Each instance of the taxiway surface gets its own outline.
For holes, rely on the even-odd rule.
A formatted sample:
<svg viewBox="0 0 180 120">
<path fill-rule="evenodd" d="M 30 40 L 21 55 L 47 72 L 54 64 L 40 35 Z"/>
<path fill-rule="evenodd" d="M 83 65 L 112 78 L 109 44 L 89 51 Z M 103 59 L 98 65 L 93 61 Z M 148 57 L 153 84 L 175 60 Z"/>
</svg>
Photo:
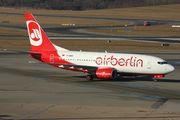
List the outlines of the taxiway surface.
<svg viewBox="0 0 180 120">
<path fill-rule="evenodd" d="M 180 92 L 180 82 L 179 75 L 180 69 L 178 56 L 179 53 L 166 54 L 162 53 L 155 54 L 155 56 L 162 57 L 175 66 L 176 70 L 172 73 L 161 79 L 156 83 L 148 78 L 119 78 L 115 80 L 100 80 L 96 79 L 95 81 L 91 82 L 86 81 L 84 73 L 66 71 L 41 63 L 37 63 L 26 54 L 4 51 L 0 51 L 0 119 L 50 119 L 48 120 L 57 119 L 91 119 L 96 120 L 101 119 L 105 120 L 116 119 L 130 119 L 137 120 L 141 119 L 152 120 L 176 119 L 180 118 Z"/>
</svg>

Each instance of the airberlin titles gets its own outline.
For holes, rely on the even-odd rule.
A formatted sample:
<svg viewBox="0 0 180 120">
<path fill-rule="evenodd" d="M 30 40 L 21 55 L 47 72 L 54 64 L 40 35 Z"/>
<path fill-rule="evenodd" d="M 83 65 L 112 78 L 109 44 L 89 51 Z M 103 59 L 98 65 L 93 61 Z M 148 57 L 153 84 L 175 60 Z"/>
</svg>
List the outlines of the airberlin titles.
<svg viewBox="0 0 180 120">
<path fill-rule="evenodd" d="M 113 55 L 109 57 L 107 57 L 106 55 L 103 57 L 97 57 L 95 62 L 96 62 L 97 65 L 106 65 L 119 66 L 123 66 L 138 67 L 143 67 L 143 60 L 141 59 L 136 58 L 138 57 L 132 56 L 129 58 L 122 58 L 124 57 L 120 58 L 114 57 Z"/>
</svg>

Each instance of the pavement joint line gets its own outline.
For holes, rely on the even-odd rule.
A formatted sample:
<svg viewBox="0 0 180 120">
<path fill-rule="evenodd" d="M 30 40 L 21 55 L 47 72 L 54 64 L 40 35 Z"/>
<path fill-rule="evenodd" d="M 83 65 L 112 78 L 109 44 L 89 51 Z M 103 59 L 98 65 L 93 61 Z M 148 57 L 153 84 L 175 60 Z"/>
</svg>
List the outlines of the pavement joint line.
<svg viewBox="0 0 180 120">
<path fill-rule="evenodd" d="M 162 98 L 160 99 L 151 106 L 151 108 L 157 109 L 170 99 L 166 98 Z"/>
<path fill-rule="evenodd" d="M 36 111 L 46 106 L 47 105 L 43 105 L 37 108 L 27 112 L 16 117 L 13 119 L 21 119 L 22 117 L 32 113 L 35 111 Z"/>
<path fill-rule="evenodd" d="M 152 110 L 149 114 L 148 113 L 146 117 L 149 118 L 149 116 L 153 114 L 156 110 L 166 102 L 170 99 L 165 99 L 167 98 L 163 99 L 164 98 L 160 99 L 154 104 L 153 104 L 151 108 L 154 108 L 154 110 Z"/>
<path fill-rule="evenodd" d="M 55 104 L 50 105 L 52 104 L 48 105 L 46 108 L 46 106 L 42 108 L 42 111 L 40 107 L 40 109 L 37 113 L 36 111 L 35 113 L 28 116 L 22 119 L 29 119 L 39 114 L 41 114 L 46 111 L 56 106 Z"/>
</svg>

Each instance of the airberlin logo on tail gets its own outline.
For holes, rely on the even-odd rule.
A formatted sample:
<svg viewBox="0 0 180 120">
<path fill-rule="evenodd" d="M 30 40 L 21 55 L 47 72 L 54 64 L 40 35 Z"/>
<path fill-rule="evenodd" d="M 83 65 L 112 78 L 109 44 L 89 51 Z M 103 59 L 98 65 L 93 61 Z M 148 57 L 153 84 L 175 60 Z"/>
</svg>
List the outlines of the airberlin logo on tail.
<svg viewBox="0 0 180 120">
<path fill-rule="evenodd" d="M 36 46 L 40 46 L 42 43 L 42 38 L 40 26 L 38 25 L 39 24 L 34 21 L 29 20 L 28 22 L 27 20 L 27 25 L 29 37 L 31 45 Z"/>
<path fill-rule="evenodd" d="M 32 29 L 32 31 L 33 31 L 30 35 L 31 38 L 36 41 L 37 39 L 37 42 L 40 38 L 40 35 L 38 29 Z"/>
</svg>

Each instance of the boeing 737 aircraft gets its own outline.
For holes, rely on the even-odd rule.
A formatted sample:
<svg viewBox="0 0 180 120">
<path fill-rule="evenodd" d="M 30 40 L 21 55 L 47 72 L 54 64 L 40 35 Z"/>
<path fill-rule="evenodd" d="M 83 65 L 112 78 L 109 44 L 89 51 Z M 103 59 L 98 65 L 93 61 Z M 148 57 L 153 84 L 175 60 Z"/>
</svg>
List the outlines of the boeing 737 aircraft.
<svg viewBox="0 0 180 120">
<path fill-rule="evenodd" d="M 77 71 L 87 73 L 86 79 L 89 80 L 93 80 L 94 78 L 105 79 L 114 79 L 118 76 L 116 75 L 125 76 L 151 76 L 156 80 L 157 78 L 161 78 L 165 76 L 167 74 L 173 71 L 174 71 L 175 68 L 164 60 L 160 58 L 154 56 L 137 54 L 112 53 L 102 52 L 93 52 L 75 51 L 71 51 L 61 47 L 54 45 L 49 39 L 32 14 L 28 13 L 25 13 L 25 17 L 29 36 L 31 46 L 31 50 L 29 52 L 30 56 L 44 63 L 60 68 L 67 70 Z"/>
</svg>

